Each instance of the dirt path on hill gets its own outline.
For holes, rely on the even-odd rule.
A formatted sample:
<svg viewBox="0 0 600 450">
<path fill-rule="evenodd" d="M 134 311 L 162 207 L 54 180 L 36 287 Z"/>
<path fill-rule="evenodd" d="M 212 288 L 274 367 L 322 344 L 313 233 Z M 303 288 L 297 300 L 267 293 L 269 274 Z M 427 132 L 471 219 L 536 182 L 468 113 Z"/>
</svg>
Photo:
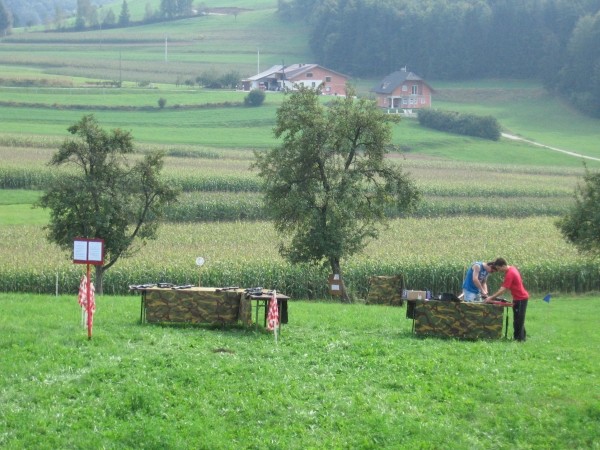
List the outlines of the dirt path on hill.
<svg viewBox="0 0 600 450">
<path fill-rule="evenodd" d="M 533 141 L 522 138 L 521 137 L 505 133 L 501 133 L 502 137 L 504 137 L 508 139 L 520 141 L 524 142 L 540 147 L 559 152 L 575 157 L 597 161 L 600 161 L 600 158 L 593 157 L 584 155 L 579 153 L 558 148 L 546 145 Z"/>
</svg>

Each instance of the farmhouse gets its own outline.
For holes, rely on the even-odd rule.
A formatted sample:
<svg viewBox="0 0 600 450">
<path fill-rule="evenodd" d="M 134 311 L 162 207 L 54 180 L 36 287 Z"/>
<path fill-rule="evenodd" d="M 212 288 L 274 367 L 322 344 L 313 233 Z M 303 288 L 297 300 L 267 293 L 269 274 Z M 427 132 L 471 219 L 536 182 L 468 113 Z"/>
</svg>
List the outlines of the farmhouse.
<svg viewBox="0 0 600 450">
<path fill-rule="evenodd" d="M 289 66 L 281 65 L 276 65 L 252 77 L 242 80 L 243 90 L 248 91 L 254 89 L 259 89 L 271 91 L 278 91 L 286 89 L 294 89 L 295 85 L 310 87 L 315 88 L 323 83 L 322 93 L 326 95 L 345 95 L 346 91 L 346 84 L 349 77 L 334 71 L 315 64 L 294 64 Z"/>
<path fill-rule="evenodd" d="M 388 111 L 401 109 L 409 112 L 413 109 L 431 108 L 431 98 L 433 89 L 420 77 L 404 68 L 385 77 L 378 85 L 370 90 L 376 94 L 377 105 L 382 108 L 387 108 Z"/>
</svg>

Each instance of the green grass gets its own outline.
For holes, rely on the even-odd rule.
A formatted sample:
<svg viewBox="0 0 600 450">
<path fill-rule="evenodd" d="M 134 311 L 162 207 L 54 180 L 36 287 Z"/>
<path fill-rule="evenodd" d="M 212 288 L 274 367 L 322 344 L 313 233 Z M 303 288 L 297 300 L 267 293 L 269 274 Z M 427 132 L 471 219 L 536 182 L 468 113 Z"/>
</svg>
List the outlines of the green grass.
<svg viewBox="0 0 600 450">
<path fill-rule="evenodd" d="M 6 205 L 2 204 L 0 207 L 0 225 L 19 225 L 24 224 L 44 226 L 44 225 L 48 224 L 49 218 L 49 212 L 45 210 L 31 208 L 30 205 Z"/>
<path fill-rule="evenodd" d="M 39 198 L 40 192 L 36 191 L 24 190 L 0 190 L 0 205 L 16 205 L 31 204 L 35 202 Z"/>
<path fill-rule="evenodd" d="M 471 342 L 414 337 L 403 308 L 319 303 L 296 301 L 290 304 L 290 323 L 284 326 L 277 346 L 271 334 L 251 329 L 139 325 L 139 297 L 98 297 L 92 341 L 80 323 L 80 311 L 75 295 L 62 297 L 0 294 L 0 346 L 2 350 L 0 388 L 0 445 L 4 448 L 278 448 L 301 449 L 340 448 L 462 449 L 467 448 L 600 448 L 597 424 L 600 417 L 598 385 L 600 339 L 596 329 L 600 307 L 599 298 L 554 298 L 551 303 L 530 301 L 527 318 L 528 341 L 524 344 L 501 340 Z"/>
<path fill-rule="evenodd" d="M 539 88 L 532 89 L 510 88 L 510 83 L 503 85 L 499 82 L 502 88 L 483 89 L 476 87 L 470 88 L 468 84 L 462 84 L 463 88 L 440 89 L 440 98 L 434 98 L 435 108 L 495 116 L 506 132 L 545 144 L 599 158 L 600 154 L 597 143 L 600 121 L 583 115 L 575 111 L 568 105 Z"/>
<path fill-rule="evenodd" d="M 89 87 L 57 88 L 50 87 L 44 88 L 5 88 L 0 88 L 0 100 L 6 103 L 42 105 L 56 109 L 72 106 L 100 106 L 104 108 L 131 107 L 152 107 L 158 109 L 158 99 L 163 98 L 167 100 L 166 106 L 167 110 L 177 105 L 188 106 L 202 106 L 228 102 L 233 103 L 242 103 L 248 92 L 220 90 L 212 90 L 186 87 L 176 88 L 172 87 L 159 89 L 147 88 L 122 88 L 124 89 Z"/>
<path fill-rule="evenodd" d="M 41 209 L 33 209 L 31 205 L 39 199 L 40 191 L 18 190 L 0 190 L 0 226 L 9 225 L 17 225 L 25 224 L 38 225 L 42 226 L 47 224 L 49 220 L 49 211 Z"/>
<path fill-rule="evenodd" d="M 130 131 L 136 142 L 146 142 L 162 144 L 190 144 L 215 147 L 226 147 L 263 148 L 271 146 L 275 141 L 272 134 L 274 124 L 276 104 L 267 103 L 264 107 L 254 108 L 240 106 L 236 107 L 189 110 L 177 110 L 171 109 L 148 111 L 96 111 L 92 108 L 85 110 L 66 110 L 49 113 L 47 109 L 31 108 L 0 108 L 0 133 L 30 135 L 68 136 L 67 128 L 80 120 L 84 114 L 94 113 L 101 125 L 106 129 L 120 128 Z M 157 101 L 161 94 L 156 94 Z"/>
<path fill-rule="evenodd" d="M 13 136 L 46 136 L 52 139 L 67 138 L 66 129 L 81 118 L 83 114 L 94 113 L 105 128 L 122 128 L 131 131 L 136 142 L 143 144 L 200 146 L 202 147 L 244 149 L 268 148 L 278 144 L 271 133 L 275 124 L 276 112 L 284 97 L 281 93 L 270 93 L 264 105 L 258 108 L 238 107 L 247 93 L 239 92 L 165 87 L 158 89 L 62 88 L 34 88 L 0 89 L 6 107 L 0 108 L 0 134 L 5 138 Z M 488 91 L 477 89 L 463 89 L 472 93 L 468 103 L 461 103 L 460 88 L 441 95 L 451 99 L 440 102 L 442 108 L 496 115 L 509 131 L 543 143 L 600 158 L 596 145 L 598 121 L 584 118 L 571 111 L 560 111 L 561 118 L 553 112 L 559 111 L 560 103 L 547 97 L 536 101 L 538 89 L 524 90 L 535 94 L 515 96 L 512 103 L 503 101 L 502 96 L 480 97 Z M 393 141 L 409 156 L 468 162 L 473 161 L 496 164 L 541 165 L 583 168 L 583 160 L 558 152 L 506 139 L 497 142 L 439 132 L 421 127 L 415 119 L 406 119 L 394 126 Z M 167 107 L 161 111 L 157 104 L 160 97 L 167 100 Z M 600 161 L 586 160 L 589 167 L 600 167 Z M 510 82 L 502 92 L 510 91 Z M 227 102 L 233 106 L 221 106 Z"/>
<path fill-rule="evenodd" d="M 415 119 L 405 119 L 399 124 L 394 126 L 394 143 L 398 145 L 409 155 L 445 160 L 469 162 L 479 162 L 495 164 L 536 165 L 583 167 L 583 159 L 566 155 L 562 153 L 503 138 L 498 141 L 493 141 L 465 136 L 446 133 L 421 127 Z M 558 140 L 546 135 L 547 140 L 540 139 L 537 141 L 559 148 L 558 142 L 563 143 L 564 149 L 595 157 L 600 158 L 600 153 L 593 143 L 597 138 L 593 133 L 594 128 L 591 123 L 588 131 L 589 135 L 572 136 L 568 146 L 563 139 Z M 529 135 L 528 124 L 524 119 L 521 123 L 521 129 L 525 135 Z M 586 160 L 586 164 L 592 167 L 600 167 L 600 161 Z M 455 110 L 459 109 L 452 104 L 444 108 Z M 472 113 L 475 107 L 464 109 Z M 540 108 L 538 113 L 544 109 Z"/>
</svg>

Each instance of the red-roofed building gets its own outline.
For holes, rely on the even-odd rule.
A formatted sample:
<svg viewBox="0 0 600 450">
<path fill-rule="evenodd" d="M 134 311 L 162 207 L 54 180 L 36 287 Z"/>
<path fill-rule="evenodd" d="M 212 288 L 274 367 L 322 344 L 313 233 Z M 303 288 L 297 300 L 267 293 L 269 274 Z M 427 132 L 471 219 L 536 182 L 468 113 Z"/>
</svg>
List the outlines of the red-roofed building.
<svg viewBox="0 0 600 450">
<path fill-rule="evenodd" d="M 434 91 L 422 78 L 412 72 L 408 72 L 405 67 L 401 70 L 393 73 L 385 77 L 378 85 L 370 90 L 375 93 L 378 106 L 392 110 L 406 110 L 430 108 L 432 104 L 432 94 Z"/>
<path fill-rule="evenodd" d="M 243 80 L 242 81 L 243 90 L 248 91 L 254 89 L 261 89 L 269 91 L 278 91 L 288 89 L 293 90 L 296 85 L 304 86 L 312 88 L 316 88 L 322 85 L 321 92 L 325 95 L 346 95 L 346 83 L 350 77 L 315 64 L 294 64 L 288 66 L 280 65 L 276 65 L 256 75 Z"/>
</svg>

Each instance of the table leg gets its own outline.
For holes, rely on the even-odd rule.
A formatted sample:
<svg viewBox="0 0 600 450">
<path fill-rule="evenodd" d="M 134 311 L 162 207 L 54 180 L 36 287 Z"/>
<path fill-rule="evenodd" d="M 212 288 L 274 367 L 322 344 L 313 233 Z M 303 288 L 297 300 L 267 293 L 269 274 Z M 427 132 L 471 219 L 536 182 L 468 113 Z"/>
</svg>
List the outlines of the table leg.
<svg viewBox="0 0 600 450">
<path fill-rule="evenodd" d="M 268 307 L 270 301 L 271 300 L 265 300 L 264 303 L 264 323 L 263 325 L 265 329 L 267 326 Z"/>
<path fill-rule="evenodd" d="M 255 313 L 255 330 L 259 329 L 258 328 L 258 317 L 259 305 L 260 301 L 258 300 L 256 300 Z"/>
<path fill-rule="evenodd" d="M 145 315 L 144 316 L 145 308 L 145 291 L 142 291 L 141 295 L 140 318 L 140 323 L 144 323 Z"/>
</svg>

